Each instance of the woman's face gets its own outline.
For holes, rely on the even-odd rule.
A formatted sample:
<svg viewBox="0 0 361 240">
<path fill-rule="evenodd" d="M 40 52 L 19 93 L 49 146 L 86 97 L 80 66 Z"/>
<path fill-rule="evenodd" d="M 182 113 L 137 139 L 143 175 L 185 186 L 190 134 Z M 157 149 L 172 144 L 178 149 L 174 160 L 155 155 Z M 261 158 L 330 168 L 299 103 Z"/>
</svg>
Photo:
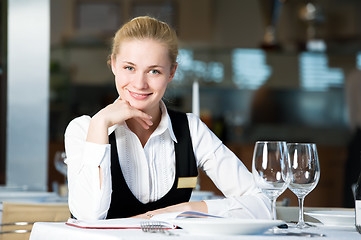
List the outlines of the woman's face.
<svg viewBox="0 0 361 240">
<path fill-rule="evenodd" d="M 117 90 L 121 99 L 128 101 L 130 105 L 145 112 L 149 112 L 157 108 L 159 109 L 159 102 L 163 96 L 166 89 L 167 85 L 172 79 L 174 75 L 176 67 L 175 66 L 172 70 L 167 47 L 163 44 L 151 39 L 145 39 L 141 40 L 130 40 L 122 42 L 118 53 L 115 58 L 112 58 L 112 71 L 115 76 L 115 81 Z"/>
</svg>

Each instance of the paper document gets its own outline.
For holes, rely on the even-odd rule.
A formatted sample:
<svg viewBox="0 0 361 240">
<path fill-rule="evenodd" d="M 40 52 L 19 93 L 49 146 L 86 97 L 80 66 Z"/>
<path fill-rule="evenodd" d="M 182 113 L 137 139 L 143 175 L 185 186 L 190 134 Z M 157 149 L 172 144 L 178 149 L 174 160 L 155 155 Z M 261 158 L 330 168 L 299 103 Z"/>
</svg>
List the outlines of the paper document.
<svg viewBox="0 0 361 240">
<path fill-rule="evenodd" d="M 172 219 L 185 218 L 205 218 L 209 217 L 214 218 L 219 218 L 221 217 L 206 214 L 204 213 L 193 211 L 188 211 L 184 212 L 175 212 L 160 214 L 154 216 L 150 219 L 132 218 L 121 218 L 102 220 L 95 220 L 91 221 L 79 220 L 69 218 L 66 224 L 70 226 L 89 229 L 140 229 L 142 223 L 149 222 L 149 223 L 156 222 L 157 224 L 161 223 L 162 227 L 171 229 L 176 228 L 171 222 Z"/>
<path fill-rule="evenodd" d="M 116 219 L 100 220 L 89 221 L 79 220 L 69 218 L 67 222 L 66 223 L 67 225 L 81 228 L 90 229 L 140 229 L 142 223 L 147 222 L 151 223 L 154 221 L 152 220 L 136 218 L 120 218 Z M 172 229 L 176 227 L 170 223 L 165 222 L 161 222 L 162 226 L 166 228 Z"/>
</svg>

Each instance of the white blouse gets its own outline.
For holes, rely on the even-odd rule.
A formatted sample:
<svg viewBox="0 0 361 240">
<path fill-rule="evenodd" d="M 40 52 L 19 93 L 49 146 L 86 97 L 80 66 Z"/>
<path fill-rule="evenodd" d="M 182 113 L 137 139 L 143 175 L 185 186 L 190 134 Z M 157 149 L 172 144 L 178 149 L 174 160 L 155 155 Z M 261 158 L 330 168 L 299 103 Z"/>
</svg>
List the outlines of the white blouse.
<svg viewBox="0 0 361 240">
<path fill-rule="evenodd" d="M 249 218 L 270 218 L 270 203 L 266 196 L 256 187 L 251 174 L 243 164 L 208 128 L 196 115 L 187 113 L 191 137 L 198 168 L 202 169 L 220 190 L 226 198 L 206 201 L 209 213 L 216 215 Z M 158 200 L 162 197 L 171 189 L 175 176 L 175 154 L 173 141 L 177 142 L 165 104 L 161 102 L 162 117 L 159 125 L 143 148 L 137 136 L 129 129 L 125 123 L 114 126 L 108 129 L 108 134 L 115 132 L 120 165 L 125 179 L 131 191 L 140 202 L 145 203 Z M 110 144 L 98 144 L 86 142 L 87 132 L 91 118 L 87 116 L 82 116 L 70 121 L 65 133 L 65 147 L 67 158 L 68 171 L 69 205 L 70 210 L 76 218 L 86 220 L 105 219 L 110 205 L 112 189 L 110 166 Z M 99 175 L 99 166 L 101 166 L 103 177 L 102 185 L 100 188 Z"/>
</svg>

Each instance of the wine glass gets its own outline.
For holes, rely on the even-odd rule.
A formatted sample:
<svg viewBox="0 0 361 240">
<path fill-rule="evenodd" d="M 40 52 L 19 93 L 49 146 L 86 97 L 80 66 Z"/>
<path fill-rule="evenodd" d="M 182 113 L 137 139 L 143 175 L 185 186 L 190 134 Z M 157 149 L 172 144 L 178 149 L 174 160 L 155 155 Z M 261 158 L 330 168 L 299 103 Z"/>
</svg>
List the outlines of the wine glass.
<svg viewBox="0 0 361 240">
<path fill-rule="evenodd" d="M 58 151 L 55 153 L 54 160 L 54 165 L 57 171 L 64 175 L 64 176 L 66 180 L 67 172 L 67 165 L 65 163 L 66 157 L 66 153 L 62 151 Z"/>
<path fill-rule="evenodd" d="M 312 143 L 288 143 L 287 145 L 290 163 L 290 178 L 289 189 L 298 197 L 299 205 L 299 220 L 296 227 L 301 228 L 305 228 L 311 226 L 304 222 L 303 208 L 305 196 L 309 193 L 315 188 L 318 183 L 320 176 L 320 171 L 318 155 L 316 145 Z"/>
<path fill-rule="evenodd" d="M 67 184 L 67 166 L 65 162 L 67 157 L 66 158 L 66 153 L 62 151 L 58 151 L 55 153 L 54 160 L 54 165 L 56 170 L 61 173 L 64 177 L 64 182 L 59 184 L 60 183 L 54 182 L 53 189 L 56 192 L 62 197 L 66 197 L 68 193 Z"/>
<path fill-rule="evenodd" d="M 252 163 L 252 173 L 255 181 L 257 185 L 261 190 L 270 200 L 272 204 L 272 216 L 273 220 L 277 220 L 276 213 L 276 198 L 284 192 L 288 185 L 289 179 L 289 163 L 287 151 L 287 147 L 286 142 L 280 141 L 257 141 L 255 145 Z"/>
</svg>

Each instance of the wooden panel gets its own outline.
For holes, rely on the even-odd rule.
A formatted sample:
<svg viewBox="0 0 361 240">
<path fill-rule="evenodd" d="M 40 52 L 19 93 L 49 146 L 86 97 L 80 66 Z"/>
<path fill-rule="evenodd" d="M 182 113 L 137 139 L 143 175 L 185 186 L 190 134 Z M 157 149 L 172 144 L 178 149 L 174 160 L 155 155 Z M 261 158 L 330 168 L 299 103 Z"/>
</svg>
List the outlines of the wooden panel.
<svg viewBox="0 0 361 240">
<path fill-rule="evenodd" d="M 182 41 L 195 42 L 207 42 L 211 41 L 212 36 L 213 32 L 213 6 L 212 1 L 208 0 L 196 0 L 198 1 L 190 0 L 183 0 L 178 2 L 179 12 L 180 16 L 178 17 L 179 25 L 177 32 L 179 37 Z M 203 11 L 199 11 L 200 8 Z"/>
</svg>

